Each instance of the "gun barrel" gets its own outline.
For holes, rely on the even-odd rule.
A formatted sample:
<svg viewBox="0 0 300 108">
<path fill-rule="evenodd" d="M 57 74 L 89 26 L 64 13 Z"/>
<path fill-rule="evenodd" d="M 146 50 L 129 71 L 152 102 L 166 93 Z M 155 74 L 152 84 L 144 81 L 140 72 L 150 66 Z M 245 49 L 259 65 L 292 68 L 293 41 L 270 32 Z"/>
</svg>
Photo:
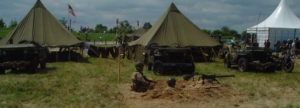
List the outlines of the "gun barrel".
<svg viewBox="0 0 300 108">
<path fill-rule="evenodd" d="M 215 76 L 218 77 L 235 77 L 235 75 L 221 75 L 219 76 Z"/>
</svg>

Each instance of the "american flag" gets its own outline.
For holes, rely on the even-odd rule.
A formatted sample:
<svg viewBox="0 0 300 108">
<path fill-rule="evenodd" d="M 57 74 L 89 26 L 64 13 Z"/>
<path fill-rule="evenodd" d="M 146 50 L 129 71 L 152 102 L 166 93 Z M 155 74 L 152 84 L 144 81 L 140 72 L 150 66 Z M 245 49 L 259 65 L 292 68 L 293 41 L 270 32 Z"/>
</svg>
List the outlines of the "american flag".
<svg viewBox="0 0 300 108">
<path fill-rule="evenodd" d="M 76 15 L 74 11 L 73 10 L 73 9 L 69 3 L 68 8 L 69 6 L 69 13 L 76 17 Z"/>
</svg>

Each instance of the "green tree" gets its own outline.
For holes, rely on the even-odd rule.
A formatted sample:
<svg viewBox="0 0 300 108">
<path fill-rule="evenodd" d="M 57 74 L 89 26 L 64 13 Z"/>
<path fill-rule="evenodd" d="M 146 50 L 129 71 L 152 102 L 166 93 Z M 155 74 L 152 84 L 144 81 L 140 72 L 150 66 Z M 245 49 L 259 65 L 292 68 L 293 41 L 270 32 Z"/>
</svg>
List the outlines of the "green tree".
<svg viewBox="0 0 300 108">
<path fill-rule="evenodd" d="M 18 23 L 16 20 L 17 19 L 14 19 L 10 21 L 10 23 L 9 27 L 12 28 L 16 27 Z"/>
<path fill-rule="evenodd" d="M 63 26 L 64 25 L 66 28 L 67 26 L 67 21 L 65 17 L 63 17 L 60 19 L 59 20 Z"/>
<path fill-rule="evenodd" d="M 212 33 L 212 35 L 222 35 L 224 33 L 220 30 L 214 30 Z"/>
<path fill-rule="evenodd" d="M 145 22 L 143 26 L 144 29 L 150 29 L 152 26 L 153 25 L 149 22 Z"/>
<path fill-rule="evenodd" d="M 0 28 L 5 28 L 6 27 L 5 23 L 1 17 L 0 19 Z"/>
<path fill-rule="evenodd" d="M 225 33 L 230 31 L 229 27 L 225 26 L 224 25 L 221 29 L 222 32 Z"/>
<path fill-rule="evenodd" d="M 201 29 L 202 31 L 210 35 L 211 35 L 212 31 L 207 29 Z"/>
<path fill-rule="evenodd" d="M 98 33 L 104 33 L 102 32 L 107 31 L 107 26 L 105 26 L 101 24 L 97 24 L 95 28 L 95 32 Z"/>
<path fill-rule="evenodd" d="M 118 31 L 126 34 L 128 33 L 132 33 L 133 32 L 133 28 L 128 21 L 129 20 L 123 20 L 125 21 L 121 21 L 120 24 Z"/>
</svg>

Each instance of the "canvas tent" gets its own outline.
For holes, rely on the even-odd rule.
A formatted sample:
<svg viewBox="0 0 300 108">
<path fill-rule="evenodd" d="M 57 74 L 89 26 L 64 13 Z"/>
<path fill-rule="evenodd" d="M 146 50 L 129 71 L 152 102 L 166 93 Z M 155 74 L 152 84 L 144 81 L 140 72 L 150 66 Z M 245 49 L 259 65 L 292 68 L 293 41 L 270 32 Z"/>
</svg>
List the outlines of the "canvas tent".
<svg viewBox="0 0 300 108">
<path fill-rule="evenodd" d="M 271 41 L 271 46 L 272 48 L 277 40 L 285 41 L 289 39 L 293 39 L 300 36 L 299 32 L 300 28 L 300 21 L 298 18 L 290 8 L 287 3 L 287 0 L 281 0 L 281 1 L 278 6 L 272 14 L 266 19 L 262 22 L 257 25 L 254 26 L 247 29 L 247 32 L 257 34 L 257 43 L 258 41 L 260 47 L 264 47 L 264 41 L 269 39 L 270 43 Z"/>
<path fill-rule="evenodd" d="M 137 29 L 134 33 L 130 34 L 127 35 L 127 36 L 129 39 L 129 41 L 133 41 L 138 39 L 138 38 L 142 36 L 140 35 L 142 35 L 146 32 L 147 32 L 148 29 L 141 28 Z"/>
<path fill-rule="evenodd" d="M 129 43 L 130 47 L 131 46 L 139 45 L 146 46 L 152 43 L 157 43 L 158 45 L 174 47 L 190 47 L 188 46 L 195 47 L 213 47 L 219 45 L 219 43 L 208 35 L 202 31 L 187 18 L 178 10 L 174 3 L 172 3 L 169 8 L 150 29 L 137 40 Z"/>
<path fill-rule="evenodd" d="M 66 29 L 44 6 L 40 0 L 37 0 L 37 1 L 34 6 L 25 17 L 16 27 L 13 31 L 8 34 L 5 38 L 0 41 L 0 45 L 11 44 L 16 44 L 20 41 L 25 40 L 29 41 L 33 41 L 45 46 L 54 47 L 68 46 L 75 45 L 81 43 L 73 34 Z"/>
</svg>

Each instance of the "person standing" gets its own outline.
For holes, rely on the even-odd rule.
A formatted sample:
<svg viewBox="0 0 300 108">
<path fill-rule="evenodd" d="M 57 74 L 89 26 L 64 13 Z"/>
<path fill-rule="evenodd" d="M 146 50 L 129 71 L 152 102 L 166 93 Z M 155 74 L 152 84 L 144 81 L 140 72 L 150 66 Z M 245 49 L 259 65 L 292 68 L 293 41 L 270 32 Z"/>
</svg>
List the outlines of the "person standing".
<svg viewBox="0 0 300 108">
<path fill-rule="evenodd" d="M 290 49 L 291 53 L 291 54 L 293 58 L 297 58 L 296 53 L 296 47 L 297 39 L 295 39 L 291 45 L 291 51 Z"/>
<path fill-rule="evenodd" d="M 281 49 L 281 45 L 280 40 L 277 40 L 276 44 L 274 45 L 274 49 L 276 53 L 276 57 L 277 55 L 278 57 L 281 50 L 279 49 Z"/>
</svg>

